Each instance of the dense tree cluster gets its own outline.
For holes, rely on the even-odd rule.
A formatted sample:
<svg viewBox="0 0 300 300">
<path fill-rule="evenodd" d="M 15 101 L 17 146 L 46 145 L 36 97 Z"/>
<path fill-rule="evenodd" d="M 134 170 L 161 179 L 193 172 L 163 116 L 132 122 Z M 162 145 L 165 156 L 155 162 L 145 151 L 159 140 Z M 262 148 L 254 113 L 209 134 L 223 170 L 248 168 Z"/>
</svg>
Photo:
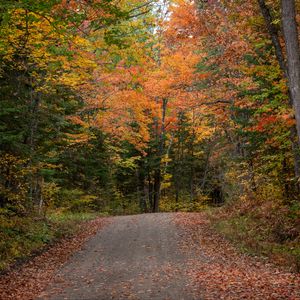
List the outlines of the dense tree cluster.
<svg viewBox="0 0 300 300">
<path fill-rule="evenodd" d="M 24 0 L 20 1 L 2 1 L 0 5 L 0 91 L 1 95 L 0 144 L 0 201 L 1 213 L 22 215 L 62 207 L 72 210 L 93 209 L 115 213 L 144 212 L 163 210 L 198 210 L 208 204 L 217 205 L 244 198 L 275 203 L 299 217 L 299 186 L 300 164 L 299 145 L 300 69 L 296 3 L 290 0 L 274 1 L 255 0 L 243 1 L 191 1 L 187 0 L 155 1 L 122 0 L 68 1 L 50 0 L 42 2 Z"/>
</svg>

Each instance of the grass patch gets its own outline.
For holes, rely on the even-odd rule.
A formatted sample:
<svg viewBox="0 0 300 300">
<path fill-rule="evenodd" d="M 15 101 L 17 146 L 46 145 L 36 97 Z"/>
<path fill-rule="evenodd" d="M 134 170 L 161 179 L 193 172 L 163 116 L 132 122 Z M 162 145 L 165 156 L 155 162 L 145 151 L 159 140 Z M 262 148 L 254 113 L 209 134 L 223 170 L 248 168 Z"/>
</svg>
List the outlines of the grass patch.
<svg viewBox="0 0 300 300">
<path fill-rule="evenodd" d="M 62 238 L 74 235 L 79 229 L 81 224 L 95 218 L 100 215 L 96 213 L 55 213 L 51 213 L 47 218 L 29 217 L 24 217 L 0 215 L 0 271 L 5 271 L 10 265 L 23 260 L 46 247 L 52 243 Z"/>
</svg>

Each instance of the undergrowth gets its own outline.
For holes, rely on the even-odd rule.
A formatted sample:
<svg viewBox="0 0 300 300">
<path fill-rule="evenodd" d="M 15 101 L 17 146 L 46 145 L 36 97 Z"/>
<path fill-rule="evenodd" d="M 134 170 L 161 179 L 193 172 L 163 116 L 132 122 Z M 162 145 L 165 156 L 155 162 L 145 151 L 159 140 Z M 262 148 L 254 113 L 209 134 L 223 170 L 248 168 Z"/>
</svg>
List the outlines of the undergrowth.
<svg viewBox="0 0 300 300">
<path fill-rule="evenodd" d="M 36 216 L 21 217 L 14 215 L 9 216 L 4 214 L 0 214 L 0 272 L 2 272 L 15 263 L 20 262 L 58 240 L 65 237 L 69 237 L 75 234 L 80 227 L 81 223 L 92 219 L 100 215 L 96 213 L 76 213 L 57 212 L 53 213 L 50 213 L 47 218 L 43 218 Z"/>
<path fill-rule="evenodd" d="M 300 273 L 300 211 L 296 204 L 294 205 L 286 206 L 281 203 L 257 202 L 249 200 L 235 202 L 235 204 L 231 203 L 221 208 L 212 209 L 209 214 L 212 222 L 216 230 L 236 245 L 239 250 L 250 255 L 257 255 L 270 261 L 276 264 Z"/>
</svg>

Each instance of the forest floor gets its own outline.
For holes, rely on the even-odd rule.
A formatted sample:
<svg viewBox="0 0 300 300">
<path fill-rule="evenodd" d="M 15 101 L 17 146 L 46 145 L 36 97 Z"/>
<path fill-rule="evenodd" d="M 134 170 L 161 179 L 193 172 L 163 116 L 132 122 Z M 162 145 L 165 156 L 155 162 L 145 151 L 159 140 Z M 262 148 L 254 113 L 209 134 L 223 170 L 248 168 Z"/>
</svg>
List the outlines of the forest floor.
<svg viewBox="0 0 300 300">
<path fill-rule="evenodd" d="M 143 299 L 179 300 L 185 299 L 300 299 L 300 276 L 280 269 L 257 258 L 239 254 L 235 248 L 212 229 L 209 221 L 204 213 L 160 213 L 139 215 L 102 218 L 87 223 L 80 234 L 55 246 L 48 251 L 20 268 L 5 275 L 0 278 L 0 299 L 75 299 Z"/>
</svg>

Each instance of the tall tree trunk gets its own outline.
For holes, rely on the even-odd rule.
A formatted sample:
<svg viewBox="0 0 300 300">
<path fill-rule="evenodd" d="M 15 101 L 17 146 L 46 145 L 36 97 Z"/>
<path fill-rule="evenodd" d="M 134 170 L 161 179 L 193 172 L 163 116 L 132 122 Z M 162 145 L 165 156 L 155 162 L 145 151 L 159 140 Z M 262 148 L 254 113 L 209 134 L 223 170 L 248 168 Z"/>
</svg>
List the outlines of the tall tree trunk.
<svg viewBox="0 0 300 300">
<path fill-rule="evenodd" d="M 289 90 L 291 98 L 295 113 L 296 125 L 296 129 L 292 130 L 292 134 L 297 135 L 298 146 L 293 145 L 293 149 L 296 157 L 299 163 L 300 157 L 299 149 L 300 141 L 300 51 L 298 35 L 298 30 L 296 20 L 296 9 L 294 0 L 281 0 L 282 12 L 282 22 L 287 58 L 288 82 Z M 295 164 L 295 171 L 297 180 L 299 180 L 300 174 L 300 168 L 299 164 Z M 297 186 L 299 193 L 299 182 Z"/>
<path fill-rule="evenodd" d="M 282 12 L 282 22 L 287 58 L 288 82 L 289 88 L 295 112 L 296 123 L 298 142 L 300 142 L 300 52 L 298 36 L 298 32 L 296 20 L 296 15 L 295 0 L 281 0 Z"/>
<path fill-rule="evenodd" d="M 144 213 L 147 213 L 148 212 L 148 208 L 147 201 L 149 191 L 148 190 L 147 186 L 146 181 L 144 181 L 143 186 L 143 197 Z"/>
<path fill-rule="evenodd" d="M 147 189 L 145 175 L 143 171 L 144 165 L 142 163 L 136 171 L 136 185 L 137 199 L 140 205 L 140 211 L 143 213 L 147 212 L 147 198 L 148 194 Z"/>
<path fill-rule="evenodd" d="M 194 145 L 196 136 L 194 127 L 195 121 L 195 112 L 193 108 L 192 115 L 192 125 L 193 127 L 191 136 L 190 151 L 191 160 L 190 181 L 190 202 L 193 202 L 194 200 L 194 189 L 195 173 L 194 161 L 195 163 L 194 155 Z"/>
<path fill-rule="evenodd" d="M 191 146 L 191 160 L 190 177 L 190 183 L 189 181 L 190 189 L 190 202 L 193 202 L 194 200 L 194 179 L 195 175 L 194 162 L 194 141 L 192 141 Z"/>
<path fill-rule="evenodd" d="M 153 203 L 153 207 L 152 211 L 154 212 L 158 212 L 159 210 L 160 195 L 161 183 L 161 172 L 160 168 L 159 168 L 155 170 L 154 179 L 154 192 Z"/>
<path fill-rule="evenodd" d="M 211 151 L 211 150 L 209 147 L 207 154 L 205 162 L 205 167 L 204 172 L 201 183 L 200 188 L 201 186 L 201 188 L 202 193 L 205 187 L 206 182 L 209 168 L 209 162 Z"/>
<path fill-rule="evenodd" d="M 168 100 L 166 99 L 162 99 L 162 107 L 161 126 L 159 134 L 158 131 L 158 126 L 157 126 L 158 148 L 158 161 L 154 176 L 154 195 L 153 212 L 158 212 L 159 210 L 159 205 L 161 192 L 161 188 L 162 174 L 161 165 L 162 155 L 164 154 L 165 144 L 165 122 L 166 112 Z"/>
<path fill-rule="evenodd" d="M 261 12 L 264 18 L 269 34 L 270 35 L 275 52 L 276 57 L 280 67 L 283 72 L 284 76 L 288 82 L 288 90 L 289 104 L 294 108 L 294 96 L 291 90 L 290 77 L 288 69 L 286 65 L 282 48 L 280 43 L 279 32 L 279 28 L 274 24 L 273 19 L 271 15 L 269 7 L 266 5 L 265 0 L 258 0 Z M 292 148 L 294 156 L 294 171 L 296 179 L 300 178 L 300 156 L 299 145 L 300 143 L 298 126 L 293 126 L 290 130 L 290 137 L 292 144 Z M 295 2 L 293 1 L 286 1 L 282 0 L 282 17 L 285 10 L 286 17 L 290 23 L 290 19 L 289 12 L 288 13 L 285 7 L 283 10 L 283 2 Z M 299 192 L 299 184 L 296 184 L 296 188 Z M 293 29 L 297 32 L 297 26 Z M 290 26 L 287 24 L 282 27 Z M 295 26 L 296 26 L 295 17 L 294 19 Z M 294 9 L 294 17 L 295 15 L 295 7 Z"/>
<path fill-rule="evenodd" d="M 148 171 L 148 198 L 150 211 L 153 210 L 153 184 L 152 184 L 150 171 Z"/>
<path fill-rule="evenodd" d="M 266 5 L 265 0 L 258 0 L 261 12 L 264 18 L 267 29 L 271 38 L 277 60 L 281 69 L 284 73 L 286 78 L 287 76 L 287 71 L 286 67 L 283 53 L 280 42 L 279 35 L 279 31 L 278 26 L 274 25 L 273 18 L 270 11 L 269 7 Z"/>
</svg>

